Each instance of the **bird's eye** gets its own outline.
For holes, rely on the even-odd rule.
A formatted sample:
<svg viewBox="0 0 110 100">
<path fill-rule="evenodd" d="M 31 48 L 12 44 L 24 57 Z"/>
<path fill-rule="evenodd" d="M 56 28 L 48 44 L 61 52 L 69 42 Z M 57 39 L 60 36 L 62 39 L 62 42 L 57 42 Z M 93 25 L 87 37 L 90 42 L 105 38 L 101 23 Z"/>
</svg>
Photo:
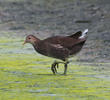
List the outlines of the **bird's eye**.
<svg viewBox="0 0 110 100">
<path fill-rule="evenodd" d="M 27 39 L 32 39 L 30 37 Z"/>
</svg>

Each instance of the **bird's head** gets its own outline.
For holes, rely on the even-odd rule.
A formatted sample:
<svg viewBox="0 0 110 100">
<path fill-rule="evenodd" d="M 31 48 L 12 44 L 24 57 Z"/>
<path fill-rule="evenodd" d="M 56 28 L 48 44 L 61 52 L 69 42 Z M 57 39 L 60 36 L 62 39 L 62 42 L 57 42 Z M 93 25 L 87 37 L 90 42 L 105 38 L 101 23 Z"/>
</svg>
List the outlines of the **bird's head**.
<svg viewBox="0 0 110 100">
<path fill-rule="evenodd" d="M 40 39 L 37 38 L 33 35 L 28 35 L 25 40 L 23 44 L 23 45 L 27 43 L 33 44 Z"/>
</svg>

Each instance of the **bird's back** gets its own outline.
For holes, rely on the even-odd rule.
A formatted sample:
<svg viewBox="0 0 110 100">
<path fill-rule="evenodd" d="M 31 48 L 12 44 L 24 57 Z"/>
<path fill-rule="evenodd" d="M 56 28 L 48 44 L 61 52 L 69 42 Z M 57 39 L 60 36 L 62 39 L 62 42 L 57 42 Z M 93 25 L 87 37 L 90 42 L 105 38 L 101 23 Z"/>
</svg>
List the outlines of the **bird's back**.
<svg viewBox="0 0 110 100">
<path fill-rule="evenodd" d="M 79 44 L 79 45 L 83 44 L 86 40 L 86 37 L 82 38 L 79 37 L 81 37 L 83 33 L 80 31 L 78 32 L 75 33 L 75 34 L 68 36 L 58 36 L 50 37 L 46 39 L 43 40 L 43 42 L 47 42 L 53 44 L 58 44 L 64 47 L 65 48 L 71 49 L 73 47 Z"/>
</svg>

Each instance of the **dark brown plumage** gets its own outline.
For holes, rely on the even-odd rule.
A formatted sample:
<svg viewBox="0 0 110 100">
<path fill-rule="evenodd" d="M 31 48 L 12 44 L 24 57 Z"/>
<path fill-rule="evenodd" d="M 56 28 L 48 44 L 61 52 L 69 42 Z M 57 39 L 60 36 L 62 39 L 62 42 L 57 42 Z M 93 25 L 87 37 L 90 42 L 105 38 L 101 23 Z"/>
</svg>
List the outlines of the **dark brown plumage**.
<svg viewBox="0 0 110 100">
<path fill-rule="evenodd" d="M 84 44 L 86 40 L 86 34 L 88 31 L 88 29 L 87 29 L 83 32 L 80 31 L 72 35 L 68 36 L 57 36 L 46 38 L 48 39 L 41 40 L 36 37 L 32 35 L 29 35 L 27 36 L 25 41 L 24 44 L 27 43 L 31 43 L 36 51 L 41 54 L 46 56 L 56 58 L 61 60 L 64 62 L 56 62 L 56 61 L 52 64 L 51 69 L 53 73 L 53 74 L 57 73 L 56 67 L 57 68 L 58 68 L 58 64 L 61 63 L 62 63 L 66 66 L 63 67 L 65 67 L 64 74 L 66 74 L 68 61 L 68 58 L 76 54 L 80 51 Z"/>
</svg>

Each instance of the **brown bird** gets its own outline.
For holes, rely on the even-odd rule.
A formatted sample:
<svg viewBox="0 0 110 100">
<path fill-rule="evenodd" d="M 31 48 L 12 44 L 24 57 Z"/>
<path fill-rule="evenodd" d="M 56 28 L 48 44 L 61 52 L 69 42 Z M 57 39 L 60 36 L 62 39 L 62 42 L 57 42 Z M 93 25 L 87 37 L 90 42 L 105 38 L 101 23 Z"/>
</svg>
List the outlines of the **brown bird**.
<svg viewBox="0 0 110 100">
<path fill-rule="evenodd" d="M 66 74 L 67 70 L 67 65 L 69 62 L 68 63 L 68 58 L 71 57 L 79 52 L 83 46 L 87 38 L 86 33 L 87 35 L 88 29 L 87 29 L 83 32 L 79 31 L 72 35 L 68 36 L 55 36 L 47 38 L 48 39 L 41 40 L 33 35 L 29 35 L 27 36 L 25 41 L 24 44 L 27 43 L 31 43 L 36 51 L 41 54 L 46 56 L 56 58 L 61 60 L 64 62 L 60 62 L 56 61 L 52 64 L 51 69 L 53 73 L 54 74 L 58 73 L 57 72 L 56 68 L 58 68 L 59 63 L 63 63 L 65 68 L 64 70 L 64 74 Z"/>
</svg>

